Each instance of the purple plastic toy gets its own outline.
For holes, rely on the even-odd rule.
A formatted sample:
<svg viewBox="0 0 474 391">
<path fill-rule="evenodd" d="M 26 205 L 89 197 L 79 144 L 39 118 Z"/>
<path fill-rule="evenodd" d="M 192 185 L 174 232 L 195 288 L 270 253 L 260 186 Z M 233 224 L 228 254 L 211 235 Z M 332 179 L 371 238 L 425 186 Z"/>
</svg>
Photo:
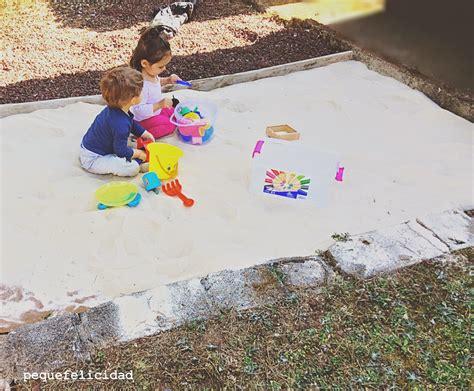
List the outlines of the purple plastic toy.
<svg viewBox="0 0 474 391">
<path fill-rule="evenodd" d="M 254 150 L 252 154 L 252 158 L 254 158 L 255 154 L 260 154 L 261 152 L 262 147 L 264 143 L 264 141 L 262 140 L 258 140 L 254 148 Z"/>
<path fill-rule="evenodd" d="M 335 180 L 340 182 L 344 181 L 343 180 L 344 167 L 339 167 L 337 172 L 336 175 Z"/>
</svg>

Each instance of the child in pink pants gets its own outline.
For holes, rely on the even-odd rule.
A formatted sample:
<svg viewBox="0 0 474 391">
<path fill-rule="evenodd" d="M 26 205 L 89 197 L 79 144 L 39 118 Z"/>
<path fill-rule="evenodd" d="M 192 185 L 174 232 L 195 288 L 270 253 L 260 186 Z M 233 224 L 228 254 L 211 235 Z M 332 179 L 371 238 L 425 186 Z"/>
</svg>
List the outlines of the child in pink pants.
<svg viewBox="0 0 474 391">
<path fill-rule="evenodd" d="M 138 122 L 140 125 L 151 133 L 155 138 L 155 139 L 164 137 L 174 132 L 176 126 L 170 122 L 170 118 L 174 112 L 174 107 L 161 109 L 159 114 L 153 116 Z"/>
<path fill-rule="evenodd" d="M 162 97 L 161 86 L 168 84 L 173 84 L 181 78 L 174 74 L 166 78 L 160 78 L 159 75 L 166 70 L 166 65 L 171 61 L 172 55 L 169 42 L 161 37 L 161 31 L 155 27 L 150 27 L 143 32 L 133 53 L 130 63 L 131 67 L 141 72 L 144 79 L 144 83 L 141 98 L 141 103 L 130 108 L 136 121 L 156 138 L 160 138 L 173 133 L 176 128 L 169 120 L 174 111 L 172 99 Z"/>
</svg>

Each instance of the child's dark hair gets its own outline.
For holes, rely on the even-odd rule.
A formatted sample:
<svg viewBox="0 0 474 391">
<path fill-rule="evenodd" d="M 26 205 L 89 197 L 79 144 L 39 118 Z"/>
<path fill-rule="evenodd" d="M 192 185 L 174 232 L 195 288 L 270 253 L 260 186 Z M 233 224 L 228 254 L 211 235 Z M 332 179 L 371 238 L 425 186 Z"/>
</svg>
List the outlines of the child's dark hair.
<svg viewBox="0 0 474 391">
<path fill-rule="evenodd" d="M 100 88 L 102 95 L 108 106 L 118 108 L 129 102 L 135 97 L 140 96 L 143 86 L 143 75 L 136 70 L 128 66 L 120 66 L 110 70 L 105 74 L 100 83 Z"/>
<path fill-rule="evenodd" d="M 130 62 L 130 66 L 138 71 L 142 71 L 141 60 L 147 60 L 150 64 L 154 64 L 164 58 L 167 54 L 171 54 L 171 50 L 169 42 L 163 37 L 163 31 L 158 27 L 149 27 L 142 31 L 141 35 L 136 47 L 133 52 Z"/>
</svg>

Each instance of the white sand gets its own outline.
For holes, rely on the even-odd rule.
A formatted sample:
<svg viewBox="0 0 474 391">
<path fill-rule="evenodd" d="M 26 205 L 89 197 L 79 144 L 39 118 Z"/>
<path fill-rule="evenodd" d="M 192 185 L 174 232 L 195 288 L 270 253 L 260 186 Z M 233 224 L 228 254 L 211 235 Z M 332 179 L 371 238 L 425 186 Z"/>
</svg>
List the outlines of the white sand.
<svg viewBox="0 0 474 391">
<path fill-rule="evenodd" d="M 402 222 L 424 214 L 472 203 L 472 182 L 473 124 L 440 108 L 423 95 L 392 79 L 367 70 L 363 64 L 351 61 L 309 71 L 229 87 L 209 92 L 179 91 L 177 97 L 196 96 L 215 101 L 220 108 L 215 137 L 208 146 L 181 145 L 175 138 L 165 140 L 183 147 L 185 155 L 180 161 L 180 177 L 185 194 L 195 199 L 196 205 L 188 210 L 176 199 L 142 191 L 143 201 L 137 209 L 125 207 L 98 212 L 93 196 L 95 189 L 112 179 L 88 174 L 79 167 L 77 156 L 82 135 L 102 106 L 75 104 L 58 110 L 41 110 L 30 114 L 13 116 L 2 120 L 2 281 L 7 287 L 22 286 L 24 298 L 7 297 L 2 310 L 5 320 L 18 320 L 25 310 L 41 307 L 31 296 L 42 302 L 43 309 L 62 308 L 85 296 L 96 295 L 96 299 L 85 301 L 89 305 L 116 296 L 229 268 L 241 268 L 279 257 L 314 254 L 315 250 L 327 248 L 334 232 L 359 233 Z M 263 137 L 266 125 L 288 123 L 303 133 L 301 143 L 337 151 L 345 163 L 346 177 L 343 183 L 334 182 L 333 198 L 325 209 L 314 208 L 311 204 L 256 196 L 248 192 L 252 150 L 256 140 Z M 139 176 L 132 181 L 142 186 Z"/>
</svg>

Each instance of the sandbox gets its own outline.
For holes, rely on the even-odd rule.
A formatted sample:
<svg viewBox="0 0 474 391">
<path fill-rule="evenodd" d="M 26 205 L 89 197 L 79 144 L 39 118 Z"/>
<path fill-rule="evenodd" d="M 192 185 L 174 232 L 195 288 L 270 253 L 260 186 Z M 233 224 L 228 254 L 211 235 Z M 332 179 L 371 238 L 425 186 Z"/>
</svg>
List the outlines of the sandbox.
<svg viewBox="0 0 474 391">
<path fill-rule="evenodd" d="M 190 97 L 210 100 L 217 104 L 219 111 L 213 140 L 203 147 L 184 144 L 174 137 L 163 140 L 184 149 L 178 176 L 186 194 L 197 201 L 192 208 L 186 208 L 176 199 L 143 191 L 140 176 L 129 180 L 142 188 L 142 203 L 136 208 L 121 207 L 99 211 L 93 194 L 100 185 L 119 178 L 89 174 L 79 167 L 78 156 L 81 137 L 102 106 L 79 103 L 55 110 L 43 110 L 2 119 L 2 272 L 2 317 L 0 324 L 4 329 L 56 310 L 78 310 L 80 306 L 91 306 L 114 297 L 224 269 L 236 269 L 284 257 L 309 255 L 329 247 L 333 233 L 359 233 L 399 223 L 421 215 L 472 203 L 472 124 L 439 107 L 422 94 L 394 80 L 368 70 L 361 62 L 349 61 L 298 73 L 235 85 L 207 92 L 187 91 L 174 92 L 178 98 Z M 345 166 L 344 182 L 334 182 L 327 207 L 319 208 L 309 203 L 255 195 L 249 191 L 252 152 L 256 141 L 265 137 L 266 126 L 287 123 L 301 133 L 300 143 L 337 152 Z"/>
</svg>

